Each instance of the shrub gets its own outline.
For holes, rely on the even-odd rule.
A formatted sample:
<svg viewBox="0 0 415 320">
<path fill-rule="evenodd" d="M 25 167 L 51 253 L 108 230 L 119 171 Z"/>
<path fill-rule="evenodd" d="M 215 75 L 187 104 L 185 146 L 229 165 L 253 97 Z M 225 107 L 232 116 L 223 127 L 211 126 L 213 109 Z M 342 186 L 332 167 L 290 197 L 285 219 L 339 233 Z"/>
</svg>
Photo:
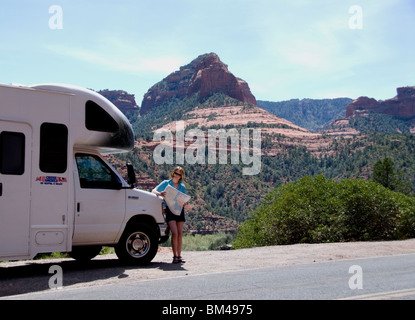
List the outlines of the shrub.
<svg viewBox="0 0 415 320">
<path fill-rule="evenodd" d="M 182 251 L 198 251 L 217 250 L 218 247 L 221 246 L 232 243 L 234 236 L 231 234 L 220 231 L 213 234 L 204 235 L 198 234 L 193 235 L 187 234 L 183 236 L 182 241 Z M 161 246 L 165 247 L 171 247 L 171 236 L 168 241 Z"/>
<path fill-rule="evenodd" d="M 322 174 L 313 178 L 309 176 L 304 177 L 296 182 L 283 185 L 275 189 L 268 194 L 262 204 L 253 211 L 252 218 L 248 220 L 241 226 L 234 243 L 235 248 L 284 244 L 353 241 L 402 239 L 415 236 L 415 199 L 392 191 L 375 182 L 353 179 L 347 179 L 337 182 L 325 178 Z"/>
</svg>

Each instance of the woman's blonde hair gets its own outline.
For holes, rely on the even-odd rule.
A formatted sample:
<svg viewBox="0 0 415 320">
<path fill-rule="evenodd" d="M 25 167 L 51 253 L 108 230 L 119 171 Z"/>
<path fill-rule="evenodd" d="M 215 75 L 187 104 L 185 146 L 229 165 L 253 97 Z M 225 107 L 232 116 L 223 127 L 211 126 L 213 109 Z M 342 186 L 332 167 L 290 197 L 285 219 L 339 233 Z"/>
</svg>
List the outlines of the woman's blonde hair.
<svg viewBox="0 0 415 320">
<path fill-rule="evenodd" d="M 178 166 L 174 168 L 175 169 L 171 171 L 170 176 L 172 178 L 174 177 L 174 173 L 177 172 L 180 174 L 181 174 L 181 176 L 179 180 L 181 182 L 183 182 L 185 177 L 185 173 L 183 168 L 179 166 Z"/>
</svg>

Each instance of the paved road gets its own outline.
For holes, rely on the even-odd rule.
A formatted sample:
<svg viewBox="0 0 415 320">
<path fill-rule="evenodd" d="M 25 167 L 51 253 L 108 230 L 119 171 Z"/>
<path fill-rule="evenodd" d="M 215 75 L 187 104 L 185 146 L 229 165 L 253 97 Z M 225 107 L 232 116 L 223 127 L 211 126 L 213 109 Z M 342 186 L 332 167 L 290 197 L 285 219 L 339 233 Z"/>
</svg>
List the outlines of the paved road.
<svg viewBox="0 0 415 320">
<path fill-rule="evenodd" d="M 137 280 L 83 287 L 65 288 L 36 292 L 15 296 L 3 297 L 2 299 L 74 299 L 78 300 L 89 299 L 105 299 L 140 300 L 144 299 L 183 300 L 201 299 L 247 300 L 259 299 L 263 300 L 276 299 L 415 299 L 415 254 L 398 255 L 302 264 L 286 266 L 278 266 L 226 271 L 212 273 L 175 275 L 159 279 Z"/>
</svg>

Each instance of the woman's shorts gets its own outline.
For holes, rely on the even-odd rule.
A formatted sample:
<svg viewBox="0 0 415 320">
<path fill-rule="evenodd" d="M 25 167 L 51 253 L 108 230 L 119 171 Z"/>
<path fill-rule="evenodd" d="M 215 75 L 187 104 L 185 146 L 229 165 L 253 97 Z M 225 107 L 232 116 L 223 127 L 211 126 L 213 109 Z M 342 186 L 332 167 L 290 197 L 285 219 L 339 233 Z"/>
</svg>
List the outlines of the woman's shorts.
<svg viewBox="0 0 415 320">
<path fill-rule="evenodd" d="M 173 214 L 170 210 L 166 204 L 166 220 L 167 222 L 172 221 L 181 222 L 185 222 L 186 220 L 186 218 L 185 213 L 183 208 L 180 216 Z"/>
</svg>

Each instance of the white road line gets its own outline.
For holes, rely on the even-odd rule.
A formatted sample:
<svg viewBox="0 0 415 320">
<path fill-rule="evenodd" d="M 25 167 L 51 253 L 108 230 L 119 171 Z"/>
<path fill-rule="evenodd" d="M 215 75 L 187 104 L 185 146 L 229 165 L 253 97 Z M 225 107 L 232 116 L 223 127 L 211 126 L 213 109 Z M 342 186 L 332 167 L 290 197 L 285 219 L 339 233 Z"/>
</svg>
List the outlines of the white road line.
<svg viewBox="0 0 415 320">
<path fill-rule="evenodd" d="M 411 288 L 409 289 L 404 289 L 400 290 L 388 291 L 374 293 L 355 296 L 338 299 L 341 300 L 382 300 L 396 298 L 400 298 L 410 296 L 415 296 L 415 288 Z"/>
</svg>

